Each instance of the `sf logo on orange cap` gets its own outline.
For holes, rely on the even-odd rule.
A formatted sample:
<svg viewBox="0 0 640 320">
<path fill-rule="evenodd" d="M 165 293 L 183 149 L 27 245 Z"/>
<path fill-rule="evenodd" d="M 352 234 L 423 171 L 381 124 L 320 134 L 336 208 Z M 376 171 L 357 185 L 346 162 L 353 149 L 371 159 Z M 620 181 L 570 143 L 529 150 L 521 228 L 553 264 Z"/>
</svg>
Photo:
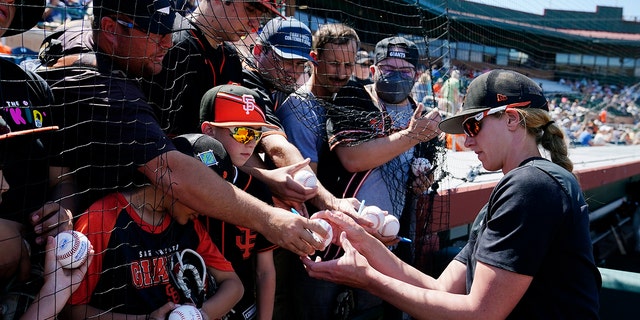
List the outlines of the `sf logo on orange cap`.
<svg viewBox="0 0 640 320">
<path fill-rule="evenodd" d="M 243 109 L 246 113 L 248 115 L 253 111 L 254 111 L 256 107 L 256 103 L 254 97 L 250 95 L 243 95 L 242 98 L 244 105 L 243 104 Z"/>
</svg>

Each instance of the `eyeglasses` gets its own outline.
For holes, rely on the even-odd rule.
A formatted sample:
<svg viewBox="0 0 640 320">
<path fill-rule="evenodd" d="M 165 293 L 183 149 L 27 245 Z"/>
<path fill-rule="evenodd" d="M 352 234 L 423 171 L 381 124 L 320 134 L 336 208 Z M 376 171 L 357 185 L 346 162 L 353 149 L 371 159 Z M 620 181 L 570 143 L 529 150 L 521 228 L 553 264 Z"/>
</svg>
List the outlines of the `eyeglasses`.
<svg viewBox="0 0 640 320">
<path fill-rule="evenodd" d="M 260 140 L 263 132 L 262 131 L 247 127 L 234 127 L 232 128 L 228 128 L 230 131 L 230 136 L 234 138 L 237 142 L 241 143 L 246 144 L 252 140 L 256 140 L 256 144 Z"/>
<path fill-rule="evenodd" d="M 530 104 L 530 101 L 524 101 L 526 102 L 521 102 L 502 106 L 494 108 L 489 109 L 474 115 L 466 119 L 462 122 L 463 130 L 466 135 L 470 137 L 475 137 L 480 132 L 481 126 L 480 122 L 486 117 L 490 115 L 498 113 L 510 108 L 514 108 L 526 106 Z"/>
<path fill-rule="evenodd" d="M 385 75 L 389 75 L 394 72 L 398 72 L 402 74 L 404 76 L 408 78 L 413 78 L 415 75 L 415 68 L 411 67 L 396 67 L 389 65 L 378 65 L 377 68 Z"/>
</svg>

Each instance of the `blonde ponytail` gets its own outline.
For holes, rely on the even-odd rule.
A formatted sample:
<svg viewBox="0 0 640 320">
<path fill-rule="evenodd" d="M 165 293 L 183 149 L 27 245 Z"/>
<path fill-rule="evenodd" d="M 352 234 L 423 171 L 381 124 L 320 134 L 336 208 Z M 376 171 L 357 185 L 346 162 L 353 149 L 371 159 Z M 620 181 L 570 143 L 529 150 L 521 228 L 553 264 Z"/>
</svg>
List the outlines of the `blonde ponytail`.
<svg viewBox="0 0 640 320">
<path fill-rule="evenodd" d="M 551 161 L 571 172 L 573 171 L 573 164 L 568 155 L 568 149 L 563 130 L 553 121 L 547 111 L 535 108 L 525 108 L 521 109 L 517 109 L 523 118 L 523 122 L 526 127 L 528 132 L 536 137 L 537 143 L 549 152 L 551 157 Z"/>
</svg>

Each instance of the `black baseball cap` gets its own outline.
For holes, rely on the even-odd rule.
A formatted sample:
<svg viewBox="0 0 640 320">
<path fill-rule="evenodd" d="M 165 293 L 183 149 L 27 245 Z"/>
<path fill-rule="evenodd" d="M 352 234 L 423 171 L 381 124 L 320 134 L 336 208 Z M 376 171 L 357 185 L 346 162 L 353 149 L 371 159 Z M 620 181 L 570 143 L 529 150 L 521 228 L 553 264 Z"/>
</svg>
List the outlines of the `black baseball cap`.
<svg viewBox="0 0 640 320">
<path fill-rule="evenodd" d="M 184 134 L 171 139 L 177 150 L 183 153 L 196 158 L 216 172 L 216 173 L 229 182 L 234 183 L 238 174 L 237 169 L 233 164 L 231 159 L 221 142 L 212 137 L 205 134 Z"/>
<path fill-rule="evenodd" d="M 93 7 L 94 16 L 98 19 L 103 17 L 114 16 L 118 14 L 123 14 L 129 16 L 135 25 L 151 33 L 164 35 L 176 31 L 173 24 L 179 19 L 183 17 L 176 12 L 174 5 L 174 1 L 168 0 L 93 0 Z"/>
<path fill-rule="evenodd" d="M 460 112 L 454 116 L 446 119 L 439 123 L 439 127 L 443 132 L 454 134 L 460 134 L 464 133 L 462 123 L 469 116 L 497 107 L 514 104 L 523 104 L 522 108 L 538 108 L 548 111 L 548 105 L 541 88 L 538 84 L 529 78 L 517 72 L 508 70 L 497 69 L 483 74 L 474 79 L 468 86 L 467 93 Z"/>
<path fill-rule="evenodd" d="M 14 137 L 30 135 L 43 132 L 53 131 L 58 129 L 58 126 L 46 125 L 50 121 L 47 112 L 41 112 L 40 110 L 27 108 L 13 107 L 15 108 L 4 108 L 0 109 L 0 141 Z"/>
<path fill-rule="evenodd" d="M 377 64 L 381 61 L 387 58 L 399 58 L 405 60 L 413 65 L 414 67 L 418 65 L 419 55 L 418 49 L 415 43 L 402 37 L 390 37 L 382 40 L 377 43 L 374 51 L 375 55 L 374 63 Z M 395 50 L 395 47 L 403 47 L 407 52 Z"/>
<path fill-rule="evenodd" d="M 5 165 L 8 159 L 12 159 L 11 152 L 22 145 L 27 145 L 40 138 L 46 133 L 59 129 L 57 126 L 43 126 L 41 121 L 34 116 L 25 118 L 26 112 L 32 112 L 32 109 L 13 108 L 14 115 L 10 115 L 11 111 L 0 109 L 0 166 Z"/>
<path fill-rule="evenodd" d="M 34 27 L 41 19 L 45 8 L 45 0 L 16 0 L 13 6 L 15 7 L 15 14 L 9 27 L 1 37 L 6 37 L 22 33 Z"/>
</svg>

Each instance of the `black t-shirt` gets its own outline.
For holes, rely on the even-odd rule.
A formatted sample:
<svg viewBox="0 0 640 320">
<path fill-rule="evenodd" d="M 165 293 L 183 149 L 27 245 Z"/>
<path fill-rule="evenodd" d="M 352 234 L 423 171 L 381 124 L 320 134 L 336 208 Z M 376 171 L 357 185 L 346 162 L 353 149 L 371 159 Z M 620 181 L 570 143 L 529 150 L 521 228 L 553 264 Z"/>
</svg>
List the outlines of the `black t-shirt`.
<svg viewBox="0 0 640 320">
<path fill-rule="evenodd" d="M 173 46 L 164 58 L 162 72 L 144 81 L 144 90 L 147 94 L 151 104 L 157 112 L 162 129 L 166 131 L 169 136 L 175 136 L 188 133 L 201 133 L 200 127 L 199 114 L 201 99 L 208 90 L 218 85 L 227 84 L 231 82 L 242 83 L 242 66 L 238 52 L 232 44 L 224 43 L 216 48 L 211 46 L 202 32 L 197 26 L 191 25 L 192 29 L 180 31 L 173 35 Z"/>
<path fill-rule="evenodd" d="M 277 246 L 268 241 L 265 237 L 256 231 L 245 227 L 235 225 L 216 219 L 203 216 L 198 217 L 207 230 L 213 242 L 219 249 L 223 256 L 232 263 L 234 270 L 241 280 L 245 289 L 243 297 L 234 307 L 234 311 L 244 314 L 255 307 L 257 299 L 256 295 L 257 275 L 257 254 L 264 252 L 274 250 Z M 270 191 L 265 184 L 242 171 L 238 170 L 236 179 L 233 184 L 250 194 L 267 203 L 273 204 Z"/>
<path fill-rule="evenodd" d="M 369 171 L 353 173 L 349 172 L 342 166 L 333 149 L 339 145 L 353 145 L 393 134 L 392 120 L 382 104 L 374 100 L 373 93 L 368 92 L 366 88 L 357 82 L 350 80 L 337 94 L 332 103 L 326 105 L 327 115 L 326 129 L 328 140 L 328 147 L 330 151 L 324 150 L 318 163 L 318 177 L 325 187 L 338 197 L 349 197 L 354 196 L 356 187 L 367 175 Z M 422 142 L 414 147 L 414 157 L 428 158 L 434 164 L 439 143 L 438 139 L 432 139 L 426 142 Z M 409 97 L 413 110 L 418 106 L 415 102 Z"/>
<path fill-rule="evenodd" d="M 285 100 L 287 96 L 285 93 L 278 91 L 272 91 L 266 80 L 261 76 L 259 71 L 253 68 L 243 68 L 243 76 L 242 85 L 257 92 L 262 97 L 265 102 L 266 110 L 262 110 L 265 112 L 267 123 L 275 125 L 282 128 L 279 118 L 275 114 L 275 109 Z"/>
<path fill-rule="evenodd" d="M 471 288 L 477 261 L 515 273 L 532 276 L 533 280 L 522 298 L 508 318 L 513 319 L 597 319 L 601 278 L 594 261 L 590 236 L 588 208 L 578 184 L 574 177 L 567 171 L 549 161 L 539 158 L 527 160 L 504 176 L 493 190 L 488 203 L 481 211 L 473 225 L 469 241 L 456 258 L 467 266 L 467 292 Z"/>
<path fill-rule="evenodd" d="M 48 198 L 48 187 L 49 161 L 46 147 L 43 143 L 50 133 L 42 133 L 35 135 L 16 136 L 0 141 L 0 162 L 3 167 L 3 174 L 10 186 L 9 190 L 2 195 L 2 202 L 0 206 L 0 217 L 6 219 L 23 223 L 27 223 L 28 214 L 42 206 Z M 53 99 L 50 89 L 44 80 L 32 72 L 24 70 L 12 62 L 0 58 L 0 114 L 13 132 L 23 130 L 51 126 L 51 113 L 48 108 Z"/>
<path fill-rule="evenodd" d="M 57 155 L 56 164 L 73 169 L 79 192 L 83 194 L 80 205 L 82 209 L 97 199 L 116 190 L 129 187 L 146 181 L 138 171 L 139 167 L 160 155 L 175 149 L 158 124 L 154 113 L 140 87 L 140 80 L 128 77 L 124 72 L 117 69 L 107 55 L 94 52 L 93 47 L 92 31 L 79 24 L 58 35 L 62 48 L 56 49 L 68 58 L 65 66 L 52 68 L 39 67 L 38 72 L 51 86 L 56 102 L 52 107 L 53 123 L 61 128 L 52 140 L 53 154 Z M 53 50 L 50 56 L 44 57 L 43 61 L 56 61 Z"/>
</svg>

